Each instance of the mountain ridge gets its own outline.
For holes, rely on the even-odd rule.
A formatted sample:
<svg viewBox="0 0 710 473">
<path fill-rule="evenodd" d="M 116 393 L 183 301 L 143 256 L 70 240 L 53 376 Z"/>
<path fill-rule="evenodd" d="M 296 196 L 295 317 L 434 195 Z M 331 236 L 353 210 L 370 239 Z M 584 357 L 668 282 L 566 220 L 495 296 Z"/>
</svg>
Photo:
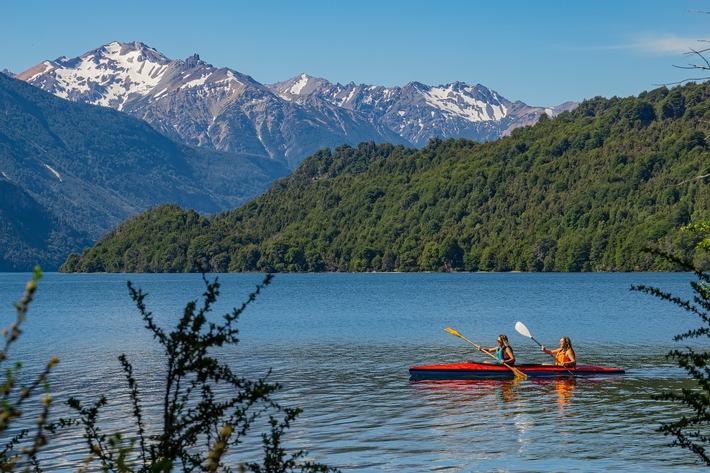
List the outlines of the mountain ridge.
<svg viewBox="0 0 710 473">
<path fill-rule="evenodd" d="M 514 128 L 534 123 L 542 113 L 554 116 L 577 105 L 571 102 L 555 107 L 533 107 L 520 102 L 511 102 L 480 84 L 473 86 L 460 82 L 435 87 L 412 81 L 401 88 L 349 83 L 345 86 L 303 74 L 276 84 L 261 84 L 247 75 L 226 67 L 217 68 L 201 60 L 197 54 L 185 60 L 171 60 L 156 50 L 140 42 L 127 43 L 111 42 L 75 58 L 46 61 L 18 74 L 17 78 L 64 98 L 115 108 L 143 119 L 174 140 L 192 145 L 266 156 L 282 161 L 293 169 L 307 156 L 319 149 L 367 141 L 386 142 L 421 147 L 433 138 L 463 137 L 480 141 L 489 141 L 508 134 Z"/>
</svg>

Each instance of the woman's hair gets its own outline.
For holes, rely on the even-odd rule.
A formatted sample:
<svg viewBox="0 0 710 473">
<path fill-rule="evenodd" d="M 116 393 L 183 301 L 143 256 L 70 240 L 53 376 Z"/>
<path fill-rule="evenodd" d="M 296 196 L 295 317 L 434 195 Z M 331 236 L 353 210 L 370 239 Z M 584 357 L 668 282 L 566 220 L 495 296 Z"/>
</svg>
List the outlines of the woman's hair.
<svg viewBox="0 0 710 473">
<path fill-rule="evenodd" d="M 567 350 L 568 349 L 573 349 L 572 343 L 569 337 L 565 336 L 563 336 L 562 339 L 564 342 Z"/>
<path fill-rule="evenodd" d="M 505 346 L 509 346 L 508 338 L 506 335 L 502 334 L 501 333 L 498 337 L 498 339 L 500 339 L 504 347 Z"/>
</svg>

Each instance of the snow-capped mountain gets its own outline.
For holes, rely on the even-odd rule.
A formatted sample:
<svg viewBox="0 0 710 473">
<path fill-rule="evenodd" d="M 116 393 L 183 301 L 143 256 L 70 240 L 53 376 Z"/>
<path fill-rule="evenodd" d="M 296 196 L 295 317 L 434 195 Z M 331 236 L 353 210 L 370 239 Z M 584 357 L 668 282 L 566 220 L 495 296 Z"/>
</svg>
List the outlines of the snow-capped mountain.
<svg viewBox="0 0 710 473">
<path fill-rule="evenodd" d="M 496 92 L 481 85 L 473 86 L 460 82 L 434 87 L 412 81 L 404 87 L 387 88 L 380 86 L 357 85 L 353 83 L 347 85 L 333 84 L 324 79 L 311 77 L 304 73 L 297 77 L 270 86 L 278 95 L 287 100 L 303 103 L 311 96 L 319 96 L 337 106 L 362 113 L 374 124 L 385 127 L 417 146 L 423 146 L 432 138 L 464 137 L 481 141 L 491 140 L 507 134 L 515 127 L 534 123 L 543 112 L 551 117 L 575 107 L 575 103 L 569 102 L 557 107 L 531 107 L 519 101 L 514 103 L 500 96 Z"/>
<path fill-rule="evenodd" d="M 170 60 L 155 50 L 139 43 L 125 44 L 114 42 L 73 59 L 61 57 L 53 61 L 46 61 L 18 75 L 17 77 L 56 95 L 69 100 L 94 104 L 123 110 L 126 103 L 149 94 L 160 83 L 171 64 Z"/>
<path fill-rule="evenodd" d="M 64 98 L 114 108 L 148 121 L 155 128 L 171 138 L 188 144 L 273 158 L 295 168 L 301 160 L 318 149 L 347 143 L 353 144 L 368 140 L 405 142 L 394 134 L 378 132 L 369 122 L 353 111 L 333 106 L 325 102 L 303 105 L 284 100 L 250 77 L 228 68 L 218 69 L 204 62 L 196 55 L 184 60 L 170 60 L 154 49 L 140 43 L 124 44 L 113 42 L 73 59 L 61 58 L 54 61 L 45 61 L 15 77 Z"/>
<path fill-rule="evenodd" d="M 544 112 L 552 116 L 577 104 L 546 109 L 509 101 L 481 85 L 472 86 L 458 82 L 443 86 L 433 87 L 414 82 L 400 88 L 349 84 L 345 86 L 303 74 L 287 81 L 271 85 L 263 85 L 248 76 L 228 68 L 215 68 L 195 55 L 185 60 L 171 60 L 146 44 L 113 42 L 75 58 L 61 58 L 39 64 L 15 77 L 66 99 L 114 108 L 146 120 L 165 135 L 187 144 L 270 157 L 295 168 L 301 160 L 318 149 L 365 141 L 388 142 L 422 146 L 432 138 L 464 137 L 481 141 L 496 139 L 515 127 L 532 123 Z"/>
</svg>

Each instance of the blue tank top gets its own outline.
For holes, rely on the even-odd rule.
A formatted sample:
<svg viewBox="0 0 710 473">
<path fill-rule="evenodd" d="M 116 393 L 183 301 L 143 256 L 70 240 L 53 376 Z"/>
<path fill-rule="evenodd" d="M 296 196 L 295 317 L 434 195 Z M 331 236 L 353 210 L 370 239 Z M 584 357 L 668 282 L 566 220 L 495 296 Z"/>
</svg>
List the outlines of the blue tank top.
<svg viewBox="0 0 710 473">
<path fill-rule="evenodd" d="M 498 363 L 503 363 L 504 361 L 504 354 L 505 348 L 503 347 L 498 346 L 495 351 L 494 354 L 497 359 L 500 362 Z"/>
</svg>

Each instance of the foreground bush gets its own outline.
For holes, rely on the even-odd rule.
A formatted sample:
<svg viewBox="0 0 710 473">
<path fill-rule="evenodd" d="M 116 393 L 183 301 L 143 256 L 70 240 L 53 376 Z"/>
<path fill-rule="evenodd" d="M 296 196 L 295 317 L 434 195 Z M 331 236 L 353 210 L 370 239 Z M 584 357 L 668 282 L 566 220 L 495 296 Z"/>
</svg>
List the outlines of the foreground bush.
<svg viewBox="0 0 710 473">
<path fill-rule="evenodd" d="M 685 370 L 696 383 L 695 387 L 682 389 L 678 391 L 667 391 L 655 396 L 655 399 L 675 402 L 687 408 L 687 414 L 681 416 L 678 420 L 661 425 L 657 430 L 674 438 L 670 446 L 678 446 L 689 450 L 710 467 L 710 455 L 708 451 L 710 444 L 710 352 L 686 346 L 685 348 L 672 350 L 667 356 Z M 676 341 L 710 338 L 710 274 L 699 269 L 694 265 L 674 255 L 658 250 L 650 250 L 683 269 L 692 272 L 697 280 L 690 282 L 694 295 L 692 300 L 687 300 L 657 288 L 640 285 L 632 287 L 633 290 L 644 292 L 676 305 L 698 318 L 701 324 L 698 328 L 687 331 L 674 337 Z M 685 229 L 695 231 L 706 231 L 710 229 L 707 222 L 695 225 L 687 225 Z M 710 239 L 703 239 L 697 246 L 698 250 L 710 250 Z"/>
<path fill-rule="evenodd" d="M 140 312 L 146 327 L 162 347 L 165 358 L 165 381 L 162 387 L 162 418 L 159 426 L 146 424 L 143 413 L 145 405 L 132 364 L 124 354 L 119 357 L 129 389 L 131 412 L 125 414 L 134 421 L 135 435 L 128 438 L 117 432 L 105 433 L 99 422 L 102 409 L 110 401 L 104 394 L 88 405 L 73 397 L 67 402 L 77 415 L 49 424 L 48 416 L 53 397 L 49 395 L 48 374 L 59 360 L 55 357 L 29 386 L 17 387 L 21 363 L 6 368 L 6 382 L 1 384 L 0 423 L 0 471 L 42 472 L 38 452 L 48 441 L 47 432 L 81 426 L 88 448 L 85 463 L 76 467 L 78 471 L 93 470 L 97 463 L 102 471 L 154 473 L 183 472 L 249 471 L 258 473 L 295 472 L 335 472 L 339 471 L 322 464 L 305 460 L 306 451 L 289 454 L 282 445 L 283 436 L 301 411 L 279 405 L 272 397 L 282 386 L 268 381 L 269 372 L 264 378 L 251 381 L 234 373 L 230 367 L 219 362 L 212 352 L 222 347 L 234 347 L 238 342 L 236 324 L 241 314 L 271 280 L 269 274 L 241 306 L 222 316 L 219 322 L 209 319 L 211 310 L 219 295 L 219 281 L 209 281 L 202 275 L 206 287 L 200 307 L 196 300 L 188 303 L 175 328 L 169 332 L 158 325 L 144 303 L 146 294 L 128 283 L 130 293 Z M 262 417 L 270 430 L 261 434 L 264 456 L 261 462 L 238 461 L 239 465 L 229 465 L 226 456 L 238 457 L 237 447 Z M 17 320 L 4 332 L 5 344 L 0 353 L 0 366 L 6 363 L 9 349 L 18 338 L 41 273 L 37 269 L 33 280 L 29 282 L 23 299 L 16 304 Z M 24 429 L 10 439 L 4 438 L 10 428 L 23 414 L 22 406 L 31 401 L 41 401 L 41 410 L 33 429 Z M 42 387 L 46 391 L 42 397 L 37 394 Z"/>
</svg>

